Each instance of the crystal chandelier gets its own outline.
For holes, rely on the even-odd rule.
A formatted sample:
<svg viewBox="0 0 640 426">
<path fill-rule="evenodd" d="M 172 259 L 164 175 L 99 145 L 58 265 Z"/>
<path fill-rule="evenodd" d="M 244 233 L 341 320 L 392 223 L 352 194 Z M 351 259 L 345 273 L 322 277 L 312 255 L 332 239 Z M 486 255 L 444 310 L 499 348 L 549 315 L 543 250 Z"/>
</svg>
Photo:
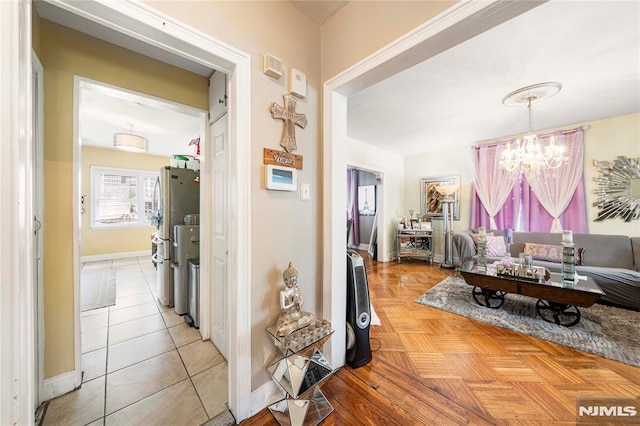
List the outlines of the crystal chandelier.
<svg viewBox="0 0 640 426">
<path fill-rule="evenodd" d="M 505 96 L 502 102 L 508 106 L 527 106 L 529 127 L 527 135 L 513 143 L 507 144 L 503 150 L 499 164 L 501 168 L 514 173 L 524 173 L 529 176 L 539 174 L 542 169 L 555 169 L 568 162 L 569 158 L 565 153 L 565 146 L 556 144 L 553 136 L 547 137 L 538 135 L 533 132 L 532 109 L 532 104 L 549 98 L 559 92 L 562 86 L 560 83 L 551 82 L 537 84 L 518 89 Z"/>
</svg>

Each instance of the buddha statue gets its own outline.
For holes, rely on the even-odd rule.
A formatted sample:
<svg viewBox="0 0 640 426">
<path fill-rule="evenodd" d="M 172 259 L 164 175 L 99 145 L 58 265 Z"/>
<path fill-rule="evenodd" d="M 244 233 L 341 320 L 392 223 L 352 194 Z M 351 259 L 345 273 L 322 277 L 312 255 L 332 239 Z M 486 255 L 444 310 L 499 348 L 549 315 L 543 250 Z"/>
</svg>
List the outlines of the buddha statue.
<svg viewBox="0 0 640 426">
<path fill-rule="evenodd" d="M 284 288 L 280 293 L 280 302 L 281 312 L 276 325 L 276 334 L 281 337 L 287 336 L 296 330 L 311 324 L 314 318 L 312 313 L 301 311 L 301 308 L 304 302 L 303 298 L 297 285 L 298 273 L 290 261 L 288 268 L 283 272 Z"/>
</svg>

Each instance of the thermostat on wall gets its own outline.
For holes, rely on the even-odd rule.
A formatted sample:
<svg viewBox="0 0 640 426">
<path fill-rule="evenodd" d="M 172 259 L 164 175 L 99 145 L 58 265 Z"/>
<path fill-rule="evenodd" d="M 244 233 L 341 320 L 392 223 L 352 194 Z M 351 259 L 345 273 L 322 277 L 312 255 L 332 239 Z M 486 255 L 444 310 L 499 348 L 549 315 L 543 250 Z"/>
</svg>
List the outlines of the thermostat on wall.
<svg viewBox="0 0 640 426">
<path fill-rule="evenodd" d="M 301 98 L 305 98 L 306 96 L 307 83 L 306 80 L 306 74 L 296 69 L 291 69 L 289 80 L 289 92 Z"/>
<path fill-rule="evenodd" d="M 275 165 L 266 165 L 265 170 L 265 187 L 272 190 L 291 191 L 296 191 L 297 187 L 297 169 Z"/>
</svg>

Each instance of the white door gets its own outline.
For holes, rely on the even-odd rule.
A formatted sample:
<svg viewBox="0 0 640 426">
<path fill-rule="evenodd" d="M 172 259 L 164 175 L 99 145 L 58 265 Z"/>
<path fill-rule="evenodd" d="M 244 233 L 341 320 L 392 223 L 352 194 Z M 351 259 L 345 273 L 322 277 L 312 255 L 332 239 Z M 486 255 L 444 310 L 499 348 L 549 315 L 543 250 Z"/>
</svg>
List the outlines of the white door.
<svg viewBox="0 0 640 426">
<path fill-rule="evenodd" d="M 213 275 L 211 309 L 211 333 L 213 342 L 220 352 L 226 359 L 228 354 L 228 302 L 227 298 L 228 294 L 228 219 L 228 147 L 227 122 L 228 114 L 224 114 L 211 125 L 210 129 L 213 151 L 213 158 L 212 173 L 213 179 L 212 234 L 211 245 L 213 260 Z"/>
<path fill-rule="evenodd" d="M 32 242 L 34 248 L 33 253 L 33 265 L 34 323 L 35 327 L 34 340 L 35 353 L 34 396 L 35 409 L 39 405 L 42 383 L 44 378 L 43 373 L 43 329 L 41 309 L 43 305 L 42 281 L 43 271 L 43 231 L 42 227 L 43 209 L 43 103 L 42 95 L 43 91 L 43 67 L 37 56 L 32 51 L 32 84 L 33 106 L 32 110 L 33 152 L 32 182 L 33 188 L 32 196 L 34 219 Z"/>
</svg>

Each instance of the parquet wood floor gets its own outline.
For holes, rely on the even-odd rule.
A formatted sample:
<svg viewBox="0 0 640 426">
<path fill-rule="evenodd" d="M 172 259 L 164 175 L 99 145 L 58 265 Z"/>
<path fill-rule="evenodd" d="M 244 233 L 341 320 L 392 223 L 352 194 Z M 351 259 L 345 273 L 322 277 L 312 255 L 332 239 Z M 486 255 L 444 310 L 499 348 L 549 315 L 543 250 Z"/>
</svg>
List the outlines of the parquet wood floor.
<svg viewBox="0 0 640 426">
<path fill-rule="evenodd" d="M 640 369 L 600 357 L 418 304 L 413 301 L 446 277 L 457 272 L 415 261 L 381 263 L 372 261 L 364 252 L 371 301 L 383 325 L 371 328 L 371 349 L 379 348 L 368 365 L 355 369 L 346 366 L 328 379 L 322 387 L 323 392 L 334 408 L 332 415 L 325 421 L 326 425 L 441 425 L 474 424 L 554 425 L 576 423 L 576 399 L 581 396 L 636 397 L 640 395 Z M 278 425 L 266 409 L 241 424 L 246 425 Z"/>
</svg>

